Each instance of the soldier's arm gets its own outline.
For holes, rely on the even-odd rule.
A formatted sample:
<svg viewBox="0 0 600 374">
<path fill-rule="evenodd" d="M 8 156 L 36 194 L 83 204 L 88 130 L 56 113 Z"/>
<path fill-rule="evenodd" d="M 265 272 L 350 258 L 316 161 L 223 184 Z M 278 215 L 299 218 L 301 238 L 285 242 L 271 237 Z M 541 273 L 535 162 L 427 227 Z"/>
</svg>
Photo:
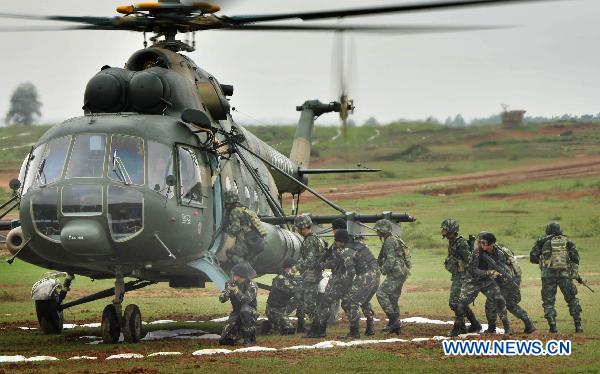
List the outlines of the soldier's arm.
<svg viewBox="0 0 600 374">
<path fill-rule="evenodd" d="M 228 217 L 228 221 L 224 229 L 225 232 L 231 236 L 235 237 L 241 230 L 241 218 L 244 213 L 238 206 L 230 211 Z"/>
<path fill-rule="evenodd" d="M 539 264 L 541 253 L 543 242 L 542 238 L 538 238 L 540 239 L 537 239 L 532 248 L 530 252 L 530 262 L 535 264 Z"/>
<path fill-rule="evenodd" d="M 250 282 L 246 291 L 244 292 L 239 291 L 239 292 L 234 295 L 239 298 L 239 302 L 242 304 L 246 304 L 250 303 L 257 298 L 257 289 L 256 285 L 252 282 Z"/>
<path fill-rule="evenodd" d="M 313 234 L 305 239 L 304 245 L 306 249 L 305 265 L 309 268 L 313 269 L 318 267 L 320 263 L 320 244 L 317 238 Z"/>
<path fill-rule="evenodd" d="M 230 299 L 230 294 L 228 290 L 223 290 L 219 296 L 219 301 L 222 303 L 224 303 Z"/>
<path fill-rule="evenodd" d="M 386 240 L 383 245 L 382 250 L 384 253 L 384 259 L 381 267 L 383 272 L 387 274 L 392 273 L 397 260 L 394 242 L 393 240 Z"/>
<path fill-rule="evenodd" d="M 476 248 L 473 252 L 470 258 L 469 262 L 467 266 L 467 270 L 472 277 L 476 278 L 481 278 L 485 276 L 486 276 L 486 271 L 479 269 L 479 253 L 480 249 Z"/>
<path fill-rule="evenodd" d="M 409 248 L 408 247 L 402 240 L 399 240 L 399 244 L 400 244 L 405 261 L 405 265 L 409 270 L 412 266 L 412 260 Z"/>
<path fill-rule="evenodd" d="M 579 255 L 578 251 L 575 245 L 572 241 L 568 240 L 567 243 L 567 249 L 569 257 L 572 263 L 579 265 L 580 258 Z"/>
<path fill-rule="evenodd" d="M 469 262 L 471 254 L 471 249 L 470 251 L 469 245 L 466 240 L 463 239 L 458 241 L 458 244 L 456 248 L 455 256 L 462 261 L 465 266 Z"/>
<path fill-rule="evenodd" d="M 344 252 L 344 256 L 343 261 L 344 259 L 344 265 L 347 270 L 349 278 L 353 278 L 355 276 L 356 272 L 354 261 L 353 257 L 351 252 L 352 250 L 346 248 Z"/>
</svg>

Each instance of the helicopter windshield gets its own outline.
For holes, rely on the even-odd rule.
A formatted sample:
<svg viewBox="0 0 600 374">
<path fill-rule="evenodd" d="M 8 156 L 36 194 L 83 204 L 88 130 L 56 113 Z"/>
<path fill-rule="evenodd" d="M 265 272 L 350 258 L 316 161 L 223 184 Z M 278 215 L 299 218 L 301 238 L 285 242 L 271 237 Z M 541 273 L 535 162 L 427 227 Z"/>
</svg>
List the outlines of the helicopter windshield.
<svg viewBox="0 0 600 374">
<path fill-rule="evenodd" d="M 76 137 L 70 159 L 66 175 L 67 178 L 101 178 L 103 174 L 104 166 L 105 145 L 106 139 L 104 135 L 94 134 L 83 134 Z"/>
<path fill-rule="evenodd" d="M 102 186 L 98 185 L 68 185 L 62 188 L 62 212 L 66 215 L 98 215 L 102 213 Z"/>
<path fill-rule="evenodd" d="M 143 223 L 143 195 L 139 191 L 113 186 L 108 186 L 108 221 L 112 237 L 116 241 L 123 241 L 132 237 L 142 231 Z"/>
<path fill-rule="evenodd" d="M 19 180 L 22 180 L 24 172 L 27 171 L 23 190 L 23 194 L 31 187 L 44 186 L 57 180 L 61 177 L 71 138 L 70 136 L 54 139 L 47 143 L 39 146 L 33 151 L 33 157 L 29 163 L 29 168 L 25 170 L 27 162 L 27 156 L 24 161 L 20 171 Z"/>
<path fill-rule="evenodd" d="M 41 190 L 32 196 L 31 203 L 33 222 L 36 229 L 41 235 L 53 240 L 60 240 L 60 228 L 57 211 L 58 193 L 56 188 L 46 188 Z"/>
<path fill-rule="evenodd" d="M 153 190 L 168 198 L 172 198 L 174 194 L 173 188 L 169 188 L 166 183 L 167 176 L 174 174 L 173 169 L 173 160 L 171 148 L 163 144 L 152 141 L 148 141 L 148 186 Z"/>
<path fill-rule="evenodd" d="M 131 136 L 113 135 L 111 141 L 110 163 L 108 176 L 112 179 L 121 181 L 126 184 L 131 184 L 140 185 L 144 184 L 144 154 L 143 139 Z"/>
</svg>

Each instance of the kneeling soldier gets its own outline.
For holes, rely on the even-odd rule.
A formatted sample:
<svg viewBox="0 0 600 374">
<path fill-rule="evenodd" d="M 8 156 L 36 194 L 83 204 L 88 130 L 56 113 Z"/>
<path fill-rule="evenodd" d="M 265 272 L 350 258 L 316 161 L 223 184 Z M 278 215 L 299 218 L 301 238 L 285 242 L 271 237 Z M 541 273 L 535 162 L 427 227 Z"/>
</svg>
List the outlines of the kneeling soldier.
<svg viewBox="0 0 600 374">
<path fill-rule="evenodd" d="M 292 298 L 296 298 L 299 291 L 299 285 L 294 276 L 293 269 L 296 262 L 294 259 L 288 258 L 284 260 L 282 267 L 282 272 L 273 279 L 271 289 L 267 300 L 266 309 L 266 313 L 268 320 L 268 326 L 267 331 L 273 328 L 277 330 L 283 335 L 294 334 L 296 329 L 289 321 L 288 315 L 291 310 L 290 306 Z"/>
<path fill-rule="evenodd" d="M 255 327 L 257 316 L 256 307 L 257 309 L 257 285 L 251 280 L 258 275 L 249 263 L 238 263 L 231 268 L 232 277 L 232 281 L 228 282 L 219 297 L 220 302 L 223 303 L 229 300 L 231 302 L 233 309 L 229 317 L 219 340 L 219 344 L 224 345 L 234 345 L 238 338 L 243 337 L 244 344 L 252 344 L 256 342 L 255 337 Z"/>
</svg>

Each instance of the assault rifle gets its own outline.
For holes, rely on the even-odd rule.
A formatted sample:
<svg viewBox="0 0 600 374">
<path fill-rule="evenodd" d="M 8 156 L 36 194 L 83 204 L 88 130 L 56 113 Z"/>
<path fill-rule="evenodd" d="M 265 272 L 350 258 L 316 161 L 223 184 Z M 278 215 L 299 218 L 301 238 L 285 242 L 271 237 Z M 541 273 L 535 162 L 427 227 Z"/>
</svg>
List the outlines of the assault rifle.
<svg viewBox="0 0 600 374">
<path fill-rule="evenodd" d="M 501 264 L 499 264 L 486 253 L 482 249 L 479 254 L 488 264 L 492 269 L 496 271 L 505 279 L 509 281 L 518 288 L 519 284 L 515 281 L 514 277 L 510 275 L 510 273 L 506 267 Z"/>
<path fill-rule="evenodd" d="M 580 284 L 582 285 L 588 289 L 592 292 L 595 292 L 585 281 L 578 273 L 577 276 L 572 279 L 574 279 Z"/>
</svg>

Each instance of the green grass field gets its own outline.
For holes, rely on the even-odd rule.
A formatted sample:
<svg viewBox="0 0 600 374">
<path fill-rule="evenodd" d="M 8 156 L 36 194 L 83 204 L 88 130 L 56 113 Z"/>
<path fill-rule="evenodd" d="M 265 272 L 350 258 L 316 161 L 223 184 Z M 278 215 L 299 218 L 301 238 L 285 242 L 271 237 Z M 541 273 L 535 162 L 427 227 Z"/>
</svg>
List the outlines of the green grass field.
<svg viewBox="0 0 600 374">
<path fill-rule="evenodd" d="M 134 344 L 87 346 L 81 336 L 100 335 L 98 328 L 80 328 L 67 331 L 61 335 L 43 335 L 35 330 L 18 330 L 19 326 L 35 327 L 37 323 L 30 295 L 31 285 L 46 271 L 18 260 L 11 266 L 0 260 L 0 355 L 49 355 L 62 359 L 56 362 L 0 364 L 0 373 L 24 372 L 192 372 L 397 372 L 401 370 L 416 372 L 464 371 L 469 372 L 600 372 L 600 306 L 598 294 L 579 287 L 585 333 L 576 335 L 564 301 L 559 294 L 557 300 L 559 335 L 548 335 L 541 305 L 539 269 L 528 261 L 528 254 L 534 240 L 543 233 L 546 223 L 552 220 L 560 222 L 565 232 L 577 245 L 581 258 L 580 272 L 593 289 L 600 290 L 600 258 L 597 245 L 600 241 L 600 178 L 596 176 L 574 176 L 510 184 L 490 189 L 444 195 L 422 193 L 394 194 L 368 199 L 345 200 L 341 203 L 346 209 L 374 213 L 389 210 L 410 213 L 418 218 L 417 222 L 403 225 L 403 238 L 411 249 L 414 266 L 401 298 L 402 317 L 419 316 L 445 320 L 453 319 L 448 304 L 449 274 L 442 268 L 447 244 L 439 233 L 439 222 L 450 216 L 460 220 L 463 235 L 486 230 L 495 232 L 500 242 L 526 258 L 519 260 L 523 271 L 522 304 L 539 328 L 532 338 L 544 341 L 554 338 L 573 340 L 573 355 L 566 357 L 445 357 L 440 342 L 402 343 L 317 350 L 252 353 L 196 357 L 190 354 L 198 349 L 218 348 L 214 341 L 168 339 Z M 522 130 L 517 135 L 504 133 L 497 127 L 467 129 L 448 140 L 448 130 L 442 126 L 416 126 L 403 124 L 381 128 L 380 156 L 390 158 L 366 164 L 373 167 L 384 166 L 389 180 L 460 174 L 492 168 L 501 169 L 571 158 L 581 154 L 594 155 L 599 153 L 600 127 L 583 127 L 576 125 L 543 125 Z M 161 284 L 127 294 L 125 303 L 139 304 L 145 320 L 172 319 L 179 321 L 208 319 L 227 315 L 228 305 L 217 302 L 218 291 L 211 286 L 196 290 L 175 290 Z M 347 166 L 373 154 L 362 143 L 372 128 L 352 129 L 348 148 L 355 159 L 339 157 L 336 142 L 327 143 L 337 130 L 333 128 L 317 128 L 316 139 L 320 154 L 315 160 L 322 160 L 320 167 Z M 66 323 L 99 322 L 102 309 L 109 298 L 69 309 L 65 315 Z M 407 339 L 445 334 L 450 326 L 406 324 L 401 338 Z M 111 281 L 94 281 L 79 277 L 75 280 L 70 297 L 78 297 L 112 286 Z M 258 336 L 258 345 L 277 348 L 318 342 L 297 337 Z M 182 356 L 109 361 L 102 360 L 111 354 L 136 352 L 145 355 L 160 351 L 180 351 Z M 291 144 L 278 140 L 290 136 L 292 128 L 252 129 L 280 145 L 282 152 Z M 429 155 L 422 159 L 391 159 L 394 152 L 401 152 L 417 142 L 427 147 Z M 362 183 L 373 177 L 362 175 L 356 178 L 315 177 L 314 185 L 330 186 L 336 183 Z M 169 324 L 168 329 L 195 328 L 218 333 L 223 325 L 213 322 Z M 301 210 L 316 213 L 331 213 L 322 203 L 303 204 Z M 347 322 L 341 322 L 328 330 L 331 339 L 347 332 Z M 479 295 L 474 307 L 477 315 L 484 320 L 484 298 Z M 100 360 L 87 362 L 65 360 L 76 355 L 98 356 Z M 19 156 L 7 156 L 3 167 L 20 164 Z M 263 315 L 267 292 L 260 291 L 259 310 Z M 371 238 L 367 243 L 376 254 L 381 243 Z M 516 332 L 522 331 L 522 324 L 511 317 Z M 377 317 L 384 317 L 375 299 Z M 571 135 L 558 136 L 571 128 L 575 129 Z M 517 333 L 512 338 L 521 340 L 525 335 Z M 270 275 L 259 280 L 268 284 Z M 384 322 L 379 322 L 375 327 L 380 331 Z M 378 332 L 375 339 L 383 339 L 383 334 Z M 160 324 L 151 329 L 164 329 Z"/>
</svg>

